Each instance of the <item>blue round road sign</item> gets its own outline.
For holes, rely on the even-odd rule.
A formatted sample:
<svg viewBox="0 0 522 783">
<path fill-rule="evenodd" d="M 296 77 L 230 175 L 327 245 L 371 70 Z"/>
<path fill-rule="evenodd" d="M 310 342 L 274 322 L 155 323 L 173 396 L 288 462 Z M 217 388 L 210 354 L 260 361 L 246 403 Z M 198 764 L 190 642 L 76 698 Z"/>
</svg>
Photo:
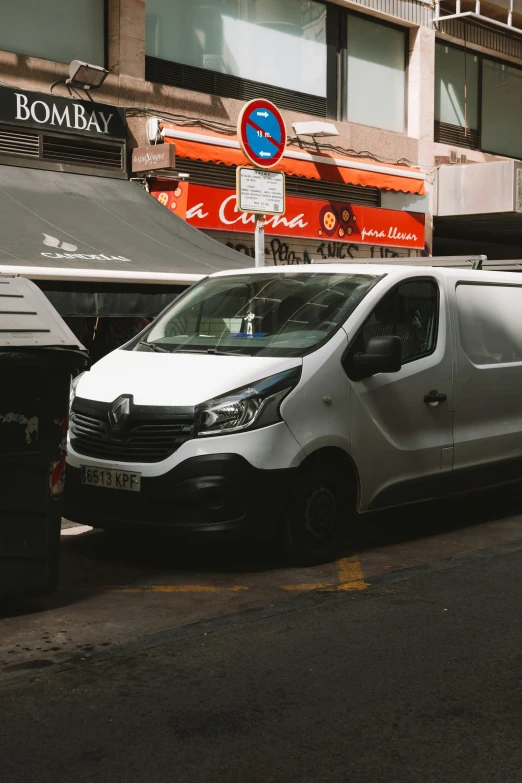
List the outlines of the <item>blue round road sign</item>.
<svg viewBox="0 0 522 783">
<path fill-rule="evenodd" d="M 243 152 L 254 165 L 264 168 L 272 168 L 279 162 L 283 155 L 286 147 L 286 129 L 281 113 L 271 102 L 263 99 L 250 101 L 243 109 L 238 120 L 238 134 Z"/>
</svg>

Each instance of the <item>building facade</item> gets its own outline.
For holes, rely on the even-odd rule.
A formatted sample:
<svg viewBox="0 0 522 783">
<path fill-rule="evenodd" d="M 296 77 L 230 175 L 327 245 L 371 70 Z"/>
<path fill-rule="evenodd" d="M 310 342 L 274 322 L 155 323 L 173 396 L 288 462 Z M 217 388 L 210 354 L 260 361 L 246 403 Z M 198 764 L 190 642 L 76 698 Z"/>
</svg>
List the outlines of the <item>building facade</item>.
<svg viewBox="0 0 522 783">
<path fill-rule="evenodd" d="M 484 252 L 492 258 L 522 257 L 519 218 L 522 213 L 522 176 L 515 161 L 522 158 L 522 1 L 450 0 L 433 4 L 417 0 L 62 0 L 52 5 L 61 9 L 50 18 L 44 0 L 22 0 L 8 5 L 0 31 L 0 83 L 5 87 L 40 93 L 69 97 L 64 82 L 70 60 L 77 59 L 109 68 L 110 74 L 94 99 L 126 110 L 128 136 L 118 172 L 129 177 L 129 150 L 151 143 L 174 143 L 178 169 L 190 177 L 181 182 L 151 182 L 150 190 L 168 210 L 232 248 L 253 256 L 253 219 L 234 211 L 235 167 L 243 162 L 234 130 L 244 102 L 261 96 L 274 102 L 283 112 L 289 137 L 289 156 L 283 160 L 287 178 L 287 214 L 266 226 L 267 263 L 305 263 L 316 258 L 346 258 Z M 7 137 L 0 110 L 0 161 L 23 166 L 28 152 Z M 311 120 L 332 121 L 339 135 L 330 137 L 296 137 L 293 124 Z M 88 164 L 80 157 L 66 159 L 77 174 Z M 53 152 L 59 165 L 65 160 L 66 142 Z M 99 148 L 90 158 L 109 160 L 111 150 Z"/>
</svg>

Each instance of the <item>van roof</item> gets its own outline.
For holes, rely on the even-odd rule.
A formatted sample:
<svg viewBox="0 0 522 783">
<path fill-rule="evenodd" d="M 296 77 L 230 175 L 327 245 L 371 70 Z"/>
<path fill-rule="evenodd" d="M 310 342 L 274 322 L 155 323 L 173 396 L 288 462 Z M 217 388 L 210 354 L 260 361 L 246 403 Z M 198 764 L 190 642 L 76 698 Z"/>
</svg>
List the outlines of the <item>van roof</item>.
<svg viewBox="0 0 522 783">
<path fill-rule="evenodd" d="M 364 274 L 378 276 L 408 272 L 412 274 L 427 273 L 435 269 L 450 277 L 469 277 L 474 279 L 485 280 L 491 279 L 508 281 L 512 283 L 517 283 L 517 275 L 514 276 L 513 271 L 501 271 L 489 268 L 475 269 L 469 267 L 453 266 L 446 267 L 438 263 L 431 265 L 427 263 L 430 259 L 421 259 L 425 263 L 415 264 L 373 263 L 375 262 L 314 263 L 303 265 L 290 265 L 255 267 L 239 270 L 222 271 L 215 273 L 211 277 L 218 277 L 234 275 L 257 274 L 267 273 L 274 274 L 297 274 L 301 273 L 332 274 Z M 522 271 L 522 266 L 515 271 Z"/>
<path fill-rule="evenodd" d="M 378 276 L 405 267 L 371 263 L 312 263 L 304 265 L 288 265 L 255 267 L 239 270 L 228 270 L 215 273 L 211 277 L 217 277 L 233 275 L 256 274 L 268 273 L 273 274 L 293 274 L 305 273 L 330 274 L 335 273 L 348 274 L 352 273 L 361 274 L 363 273 Z M 412 266 L 412 269 L 419 268 Z"/>
</svg>

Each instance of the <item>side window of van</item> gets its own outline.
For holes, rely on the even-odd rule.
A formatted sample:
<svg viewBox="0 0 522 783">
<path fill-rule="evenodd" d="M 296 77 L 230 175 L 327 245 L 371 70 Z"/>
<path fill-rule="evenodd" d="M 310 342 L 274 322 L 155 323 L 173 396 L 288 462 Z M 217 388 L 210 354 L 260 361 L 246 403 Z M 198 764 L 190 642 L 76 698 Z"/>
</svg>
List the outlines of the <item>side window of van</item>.
<svg viewBox="0 0 522 783">
<path fill-rule="evenodd" d="M 522 362 L 522 286 L 491 285 L 460 283 L 456 289 L 456 293 L 461 345 L 468 358 L 476 365 Z"/>
<path fill-rule="evenodd" d="M 438 310 L 438 291 L 436 283 L 431 280 L 412 280 L 401 285 L 386 295 L 376 307 L 359 334 L 356 350 L 365 351 L 369 339 L 376 336 L 397 335 L 401 339 L 403 363 L 417 359 L 432 352 L 436 343 L 436 337 Z"/>
</svg>

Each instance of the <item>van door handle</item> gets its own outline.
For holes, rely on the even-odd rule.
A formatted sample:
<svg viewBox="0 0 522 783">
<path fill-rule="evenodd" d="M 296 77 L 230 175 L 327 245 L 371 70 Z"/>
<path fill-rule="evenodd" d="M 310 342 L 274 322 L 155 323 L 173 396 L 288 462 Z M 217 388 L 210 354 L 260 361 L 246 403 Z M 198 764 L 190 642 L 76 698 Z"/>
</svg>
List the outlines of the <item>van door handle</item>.
<svg viewBox="0 0 522 783">
<path fill-rule="evenodd" d="M 434 389 L 424 396 L 424 402 L 430 405 L 434 406 L 438 404 L 447 400 L 447 395 L 443 393 L 439 393 Z"/>
</svg>

